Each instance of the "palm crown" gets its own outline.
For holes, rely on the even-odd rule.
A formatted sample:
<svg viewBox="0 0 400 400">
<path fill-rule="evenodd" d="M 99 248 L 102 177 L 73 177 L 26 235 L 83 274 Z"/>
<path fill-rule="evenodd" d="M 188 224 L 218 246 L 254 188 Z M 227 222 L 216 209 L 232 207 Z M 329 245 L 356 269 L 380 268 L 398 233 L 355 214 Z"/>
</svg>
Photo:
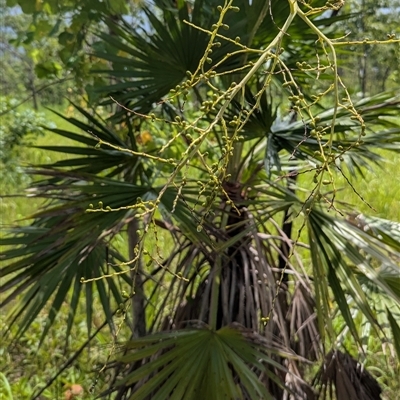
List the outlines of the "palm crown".
<svg viewBox="0 0 400 400">
<path fill-rule="evenodd" d="M 349 398 L 376 399 L 381 391 L 367 371 L 361 372 L 342 345 L 346 341 L 365 350 L 364 328 L 400 352 L 400 283 L 399 279 L 400 224 L 360 214 L 335 200 L 335 176 L 359 175 L 370 162 L 380 162 L 379 149 L 399 150 L 399 126 L 392 117 L 399 111 L 400 98 L 391 92 L 364 99 L 352 106 L 366 123 L 366 137 L 350 108 L 327 106 L 319 101 L 325 95 L 295 94 L 287 83 L 295 79 L 295 93 L 311 86 L 315 71 L 295 64 L 327 50 L 315 47 L 316 33 L 302 18 L 295 18 L 271 54 L 234 97 L 219 101 L 243 79 L 286 22 L 293 2 L 236 1 L 240 14 L 216 1 L 174 2 L 156 1 L 156 9 L 144 8 L 146 22 L 140 31 L 121 18 L 105 19 L 92 55 L 97 61 L 92 73 L 110 84 L 88 88 L 89 95 L 103 107 L 115 107 L 109 118 L 75 105 L 80 118 L 64 118 L 80 132 L 52 129 L 53 134 L 72 140 L 76 145 L 41 147 L 71 156 L 67 159 L 28 170 L 37 177 L 29 189 L 30 195 L 48 199 L 41 210 L 34 214 L 30 226 L 15 227 L 1 243 L 11 247 L 4 252 L 2 292 L 14 289 L 3 301 L 3 306 L 19 295 L 22 299 L 9 315 L 12 323 L 19 321 L 21 335 L 47 303 L 51 306 L 43 340 L 66 300 L 70 303 L 66 335 L 70 333 L 80 299 L 85 297 L 87 321 L 90 328 L 96 293 L 112 330 L 115 312 L 124 314 L 133 335 L 120 362 L 123 379 L 112 383 L 118 398 L 157 399 L 211 398 L 280 398 L 285 393 L 296 398 L 315 398 L 336 381 Z M 334 19 L 327 14 L 309 20 L 326 33 L 331 31 Z M 305 381 L 309 363 L 318 360 L 325 364 L 311 384 Z M 324 70 L 314 87 L 322 92 L 332 73 Z M 329 144 L 331 158 L 328 168 L 319 168 L 327 160 L 320 144 Z M 129 250 L 125 253 L 116 240 L 119 235 L 126 235 Z M 301 100 L 313 103 L 311 116 L 301 111 Z M 220 15 L 229 30 L 217 29 Z M 335 135 L 329 135 L 333 123 Z"/>
</svg>

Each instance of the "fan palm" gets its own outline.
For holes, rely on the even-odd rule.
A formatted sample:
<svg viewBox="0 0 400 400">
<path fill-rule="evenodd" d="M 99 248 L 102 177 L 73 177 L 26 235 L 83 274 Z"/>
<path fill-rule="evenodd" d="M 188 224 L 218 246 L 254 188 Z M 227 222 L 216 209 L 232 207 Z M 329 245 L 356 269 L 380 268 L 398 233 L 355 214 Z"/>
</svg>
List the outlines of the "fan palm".
<svg viewBox="0 0 400 400">
<path fill-rule="evenodd" d="M 274 51 L 283 51 L 278 72 L 267 75 L 275 57 L 261 64 L 238 94 L 224 104 L 219 100 L 244 77 L 285 24 L 294 2 L 238 1 L 235 5 L 246 11 L 246 19 L 213 1 L 173 2 L 158 1 L 155 9 L 145 8 L 147 21 L 142 32 L 132 29 L 126 21 L 104 18 L 112 33 L 100 32 L 93 56 L 106 61 L 109 68 L 92 73 L 113 78 L 111 85 L 90 88 L 103 105 L 119 105 L 108 120 L 75 105 L 82 118 L 63 118 L 82 132 L 52 129 L 53 134 L 76 141 L 76 146 L 41 146 L 46 150 L 70 155 L 69 159 L 31 168 L 29 172 L 38 177 L 29 190 L 30 195 L 48 199 L 28 227 L 16 227 L 0 243 L 12 247 L 4 252 L 1 291 L 9 293 L 2 306 L 21 296 L 10 316 L 12 324 L 18 321 L 21 335 L 46 304 L 50 306 L 48 323 L 43 332 L 43 341 L 67 298 L 70 304 L 66 336 L 70 333 L 81 296 L 85 296 L 88 327 L 93 316 L 94 296 L 97 292 L 108 323 L 115 332 L 113 313 L 123 314 L 133 334 L 116 366 L 117 373 L 110 389 L 119 398 L 143 399 L 250 398 L 316 398 L 338 382 L 343 382 L 336 394 L 346 393 L 351 398 L 374 399 L 381 392 L 374 379 L 356 363 L 343 345 L 350 342 L 352 350 L 366 350 L 365 327 L 376 339 L 388 344 L 400 355 L 400 329 L 397 322 L 400 311 L 400 224 L 362 215 L 335 200 L 335 175 L 358 174 L 372 162 L 381 162 L 378 149 L 400 150 L 400 126 L 392 116 L 399 112 L 400 98 L 391 92 L 368 98 L 347 109 L 315 104 L 310 115 L 302 115 L 296 105 L 284 117 L 279 102 L 288 102 L 286 88 L 292 70 L 299 88 L 311 86 L 312 72 L 302 72 L 296 61 L 311 60 L 308 52 L 315 48 L 315 32 L 300 18 L 295 19 Z M 351 117 L 353 108 L 369 124 L 361 142 L 359 120 Z M 317 361 L 324 364 L 313 383 L 305 379 Z M 116 236 L 127 231 L 128 252 L 116 246 Z M 319 17 L 312 23 L 327 31 L 331 30 L 332 19 Z M 230 30 L 216 37 L 210 53 L 210 38 L 219 23 Z M 328 166 L 320 143 L 329 143 L 333 156 Z M 299 174 L 311 175 L 316 183 L 300 183 Z M 329 174 L 326 191 L 320 182 Z M 335 124 L 335 136 L 326 129 Z M 315 90 L 324 88 L 323 80 Z M 344 379 L 343 370 L 352 378 Z"/>
</svg>

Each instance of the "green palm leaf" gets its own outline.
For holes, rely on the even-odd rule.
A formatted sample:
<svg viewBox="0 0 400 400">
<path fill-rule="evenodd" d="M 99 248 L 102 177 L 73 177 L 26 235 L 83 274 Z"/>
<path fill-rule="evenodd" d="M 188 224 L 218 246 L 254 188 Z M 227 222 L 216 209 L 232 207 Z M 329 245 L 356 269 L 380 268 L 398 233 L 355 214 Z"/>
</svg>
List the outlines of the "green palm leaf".
<svg viewBox="0 0 400 400">
<path fill-rule="evenodd" d="M 123 385 L 132 387 L 131 399 L 144 399 L 148 398 L 157 399 L 169 398 L 173 399 L 194 398 L 200 397 L 209 399 L 226 398 L 258 398 L 273 399 L 257 376 L 260 372 L 265 371 L 265 364 L 269 363 L 275 367 L 283 369 L 264 353 L 267 349 L 248 340 L 236 329 L 226 327 L 214 332 L 208 328 L 196 329 L 190 329 L 156 334 L 127 343 L 127 354 L 119 359 L 123 363 L 137 363 L 143 360 L 147 360 L 144 364 L 130 373 L 117 383 L 117 387 Z M 253 371 L 254 366 L 258 372 Z"/>
</svg>

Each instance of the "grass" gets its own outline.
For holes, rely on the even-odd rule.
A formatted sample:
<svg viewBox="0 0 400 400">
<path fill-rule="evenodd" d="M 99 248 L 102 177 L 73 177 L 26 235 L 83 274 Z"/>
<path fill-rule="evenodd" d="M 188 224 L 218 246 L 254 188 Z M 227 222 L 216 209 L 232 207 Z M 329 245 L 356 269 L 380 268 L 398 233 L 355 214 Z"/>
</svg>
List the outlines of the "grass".
<svg viewBox="0 0 400 400">
<path fill-rule="evenodd" d="M 400 186 L 398 183 L 398 172 L 400 169 L 400 156 L 392 152 L 386 151 L 378 153 L 384 158 L 384 162 L 380 166 L 372 165 L 371 171 L 366 171 L 364 178 L 357 178 L 351 177 L 350 180 L 354 188 L 350 187 L 345 181 L 343 177 L 340 177 L 337 182 L 338 187 L 344 188 L 338 194 L 337 199 L 355 205 L 359 212 L 386 219 L 389 219 L 400 222 Z M 357 195 L 354 189 L 359 193 L 363 200 Z"/>
<path fill-rule="evenodd" d="M 57 372 L 85 341 L 87 336 L 87 330 L 84 305 L 82 304 L 68 344 L 65 341 L 65 323 L 64 318 L 59 318 L 39 348 L 39 342 L 47 317 L 47 313 L 42 313 L 38 319 L 33 323 L 28 331 L 15 343 L 11 344 L 7 337 L 3 337 L 0 347 L 0 369 L 2 373 L 0 380 L 0 399 L 29 399 L 41 389 L 47 381 L 53 377 Z M 40 399 L 60 399 L 65 397 L 65 393 L 72 384 L 81 385 L 84 389 L 84 395 L 79 399 L 95 399 L 94 395 L 90 394 L 87 389 L 93 384 L 96 374 L 96 368 L 101 368 L 106 361 L 108 350 L 100 344 L 105 343 L 109 344 L 110 333 L 103 332 L 64 372 L 59 376 L 51 387 L 45 390 Z M 108 373 L 101 375 L 95 392 L 106 388 L 105 379 L 109 378 Z M 8 390 L 13 396 L 2 397 L 1 393 L 2 383 L 2 379 L 4 391 L 8 385 Z M 102 315 L 100 311 L 94 318 L 102 319 Z M 5 322 L 2 322 L 1 331 L 6 330 Z M 16 334 L 16 327 L 13 327 L 11 334 Z"/>
</svg>

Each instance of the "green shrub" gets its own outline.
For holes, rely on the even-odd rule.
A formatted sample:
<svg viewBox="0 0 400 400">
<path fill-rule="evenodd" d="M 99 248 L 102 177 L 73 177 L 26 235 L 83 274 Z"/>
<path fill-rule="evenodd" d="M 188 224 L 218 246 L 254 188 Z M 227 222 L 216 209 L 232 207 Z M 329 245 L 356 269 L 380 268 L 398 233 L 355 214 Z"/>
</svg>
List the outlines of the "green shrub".
<svg viewBox="0 0 400 400">
<path fill-rule="evenodd" d="M 0 183 L 3 189 L 11 184 L 16 185 L 27 184 L 27 176 L 23 172 L 23 149 L 27 146 L 32 144 L 37 137 L 44 135 L 45 127 L 55 128 L 55 124 L 47 120 L 44 113 L 35 111 L 30 109 L 21 109 L 16 106 L 19 101 L 13 98 L 0 97 L 0 113 L 2 116 L 2 123 L 0 127 L 0 163 L 4 172 L 0 178 Z"/>
</svg>

